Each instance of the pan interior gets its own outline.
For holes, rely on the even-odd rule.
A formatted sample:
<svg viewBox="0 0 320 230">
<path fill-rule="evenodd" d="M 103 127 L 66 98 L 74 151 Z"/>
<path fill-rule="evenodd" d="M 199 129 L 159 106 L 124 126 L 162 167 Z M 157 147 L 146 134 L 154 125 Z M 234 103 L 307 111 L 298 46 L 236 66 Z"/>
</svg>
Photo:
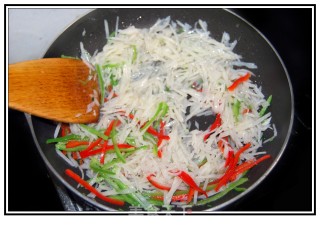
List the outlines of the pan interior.
<svg viewBox="0 0 320 230">
<path fill-rule="evenodd" d="M 243 61 L 254 62 L 259 68 L 254 72 L 258 77 L 257 84 L 262 86 L 262 92 L 266 95 L 273 95 L 273 100 L 271 108 L 272 118 L 272 122 L 276 125 L 278 135 L 273 141 L 265 144 L 263 149 L 272 156 L 271 160 L 252 169 L 247 175 L 249 180 L 245 185 L 247 189 L 244 193 L 231 192 L 221 199 L 203 206 L 192 208 L 193 211 L 212 210 L 220 210 L 249 192 L 263 180 L 279 160 L 286 145 L 288 140 L 292 125 L 293 103 L 292 93 L 290 81 L 285 68 L 280 58 L 277 53 L 266 39 L 256 30 L 246 22 L 234 14 L 222 9 L 98 9 L 91 12 L 78 20 L 60 35 L 50 47 L 45 55 L 46 58 L 53 57 L 60 57 L 61 55 L 74 56 L 80 56 L 80 42 L 82 42 L 90 54 L 92 54 L 97 51 L 101 51 L 106 42 L 105 33 L 104 20 L 108 21 L 110 31 L 114 31 L 117 17 L 119 17 L 119 29 L 125 28 L 132 25 L 138 28 L 144 28 L 149 27 L 155 23 L 158 18 L 163 18 L 170 16 L 172 20 L 177 20 L 188 23 L 192 25 L 200 19 L 208 22 L 208 29 L 212 37 L 219 41 L 221 39 L 223 32 L 229 32 L 232 41 L 237 39 L 238 43 L 234 50 L 235 53 L 239 54 L 243 57 Z M 53 122 L 42 119 L 36 117 L 32 117 L 32 128 L 34 132 L 35 141 L 39 144 L 40 152 L 47 166 L 60 181 L 74 193 L 91 204 L 103 210 L 112 210 L 117 209 L 101 201 L 92 200 L 83 195 L 86 191 L 77 189 L 76 184 L 64 175 L 65 169 L 69 167 L 56 153 L 53 145 L 47 145 L 46 140 L 52 137 L 56 126 Z M 198 121 L 201 124 L 212 118 L 203 117 Z M 83 31 L 85 31 L 86 36 L 83 36 Z M 128 211 L 130 207 L 126 207 Z"/>
</svg>

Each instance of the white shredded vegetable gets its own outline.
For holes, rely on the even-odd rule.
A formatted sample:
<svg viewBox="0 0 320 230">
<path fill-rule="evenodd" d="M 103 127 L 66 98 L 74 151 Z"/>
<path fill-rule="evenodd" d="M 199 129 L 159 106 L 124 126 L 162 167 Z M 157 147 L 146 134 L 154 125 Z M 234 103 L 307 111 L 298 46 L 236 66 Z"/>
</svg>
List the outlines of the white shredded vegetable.
<svg viewBox="0 0 320 230">
<path fill-rule="evenodd" d="M 241 56 L 232 52 L 238 41 L 232 41 L 228 33 L 223 33 L 222 40 L 218 41 L 211 37 L 205 21 L 197 21 L 194 27 L 180 21 L 174 22 L 169 17 L 158 20 L 151 28 L 139 29 L 132 26 L 125 29 L 118 28 L 119 17 L 116 26 L 116 36 L 109 38 L 109 28 L 106 19 L 104 23 L 108 40 L 102 51 L 91 57 L 81 44 L 82 58 L 93 66 L 97 65 L 101 66 L 105 90 L 105 103 L 101 105 L 101 116 L 98 123 L 89 125 L 103 134 L 114 120 L 120 121 L 119 125 L 115 126 L 106 144 L 112 146 L 117 142 L 124 161 L 120 160 L 119 155 L 112 151 L 103 157 L 100 151 L 84 159 L 80 168 L 86 171 L 85 175 L 93 180 L 96 188 L 107 196 L 131 194 L 131 199 L 136 201 L 131 203 L 152 211 L 152 203 L 145 193 L 162 192 L 163 205 L 178 204 L 173 198 L 176 191 L 187 191 L 193 186 L 181 177 L 173 174 L 173 170 L 185 171 L 199 187 L 209 188 L 211 182 L 222 177 L 228 169 L 226 163 L 230 150 L 234 154 L 246 144 L 250 142 L 250 147 L 240 155 L 239 164 L 264 154 L 259 150 L 263 143 L 262 137 L 265 130 L 270 129 L 274 130 L 274 136 L 267 140 L 268 142 L 277 135 L 275 126 L 271 124 L 271 113 L 267 111 L 263 116 L 258 115 L 261 108 L 266 105 L 265 96 L 251 78 L 256 77 L 251 69 L 257 68 L 256 64 L 241 62 Z M 70 127 L 72 133 L 89 138 L 91 144 L 98 137 L 73 123 Z M 157 116 L 151 124 L 157 135 L 144 127 L 156 114 L 159 105 L 167 106 L 167 113 Z M 233 91 L 227 90 L 233 83 L 248 73 L 252 77 L 240 83 Z M 153 180 L 164 186 L 170 187 L 169 191 L 156 188 L 147 178 L 151 173 Z M 94 159 L 101 163 L 99 168 L 110 172 L 100 174 L 90 163 Z M 206 198 L 203 193 L 196 191 L 194 197 L 190 201 L 195 204 L 200 200 Z M 218 113 L 221 119 L 220 124 L 212 130 L 208 129 L 218 118 Z M 87 113 L 92 110 L 92 106 L 99 103 L 94 101 L 88 105 Z M 207 193 L 210 197 L 218 192 L 212 189 Z M 120 146 L 124 145 L 136 151 L 130 152 Z M 182 199 L 181 204 L 186 205 L 186 199 Z M 105 141 L 103 140 L 96 149 L 100 148 Z M 224 149 L 219 148 L 219 143 L 224 145 Z M 69 159 L 69 164 L 75 165 L 73 161 Z"/>
</svg>

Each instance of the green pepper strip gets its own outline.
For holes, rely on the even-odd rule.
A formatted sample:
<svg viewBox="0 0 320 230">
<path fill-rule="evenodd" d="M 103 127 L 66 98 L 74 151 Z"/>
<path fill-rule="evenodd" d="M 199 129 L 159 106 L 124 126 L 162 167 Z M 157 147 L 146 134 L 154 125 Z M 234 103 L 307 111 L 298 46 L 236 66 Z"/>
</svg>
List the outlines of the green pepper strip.
<svg viewBox="0 0 320 230">
<path fill-rule="evenodd" d="M 112 179 L 106 176 L 104 178 L 110 186 L 114 188 L 117 192 L 119 192 L 127 187 L 115 182 L 115 179 Z M 120 195 L 123 199 L 124 200 L 128 203 L 132 205 L 137 206 L 139 205 L 139 201 L 138 203 L 133 197 L 132 194 L 124 194 Z M 117 196 L 119 196 L 118 194 Z"/>
<path fill-rule="evenodd" d="M 207 163 L 207 158 L 205 157 L 198 165 L 199 169 L 201 167 L 206 163 Z"/>
<path fill-rule="evenodd" d="M 144 140 L 149 140 L 153 145 L 153 152 L 157 157 L 158 153 L 158 148 L 157 139 L 151 134 L 147 132 L 146 131 L 143 135 Z"/>
<path fill-rule="evenodd" d="M 103 168 L 106 169 L 111 167 L 115 164 L 120 162 L 122 161 L 118 158 L 116 158 L 107 163 L 103 165 Z M 132 150 L 126 152 L 128 153 L 124 154 L 124 158 L 126 158 L 133 154 L 136 151 L 142 149 L 146 149 L 149 147 L 147 146 L 143 146 L 136 148 Z"/>
<path fill-rule="evenodd" d="M 104 82 L 102 74 L 102 71 L 100 65 L 96 64 L 95 67 L 96 67 L 96 71 L 98 76 L 98 80 L 100 88 L 101 97 L 100 104 L 103 104 L 104 103 L 105 91 Z"/>
<path fill-rule="evenodd" d="M 153 152 L 157 157 L 158 153 L 158 146 L 155 144 L 153 147 Z"/>
<path fill-rule="evenodd" d="M 109 170 L 103 169 L 101 166 L 99 161 L 97 160 L 99 159 L 93 158 L 92 158 L 90 162 L 90 167 L 93 171 L 102 175 L 107 174 L 111 175 L 115 175 L 115 173 Z"/>
<path fill-rule="evenodd" d="M 161 120 L 162 119 L 159 119 L 155 121 L 153 125 L 153 128 L 156 130 L 158 130 L 160 126 Z"/>
<path fill-rule="evenodd" d="M 136 150 L 136 148 L 135 147 L 131 147 L 129 148 L 119 148 L 120 152 L 132 152 Z M 113 149 L 109 150 L 107 150 L 106 153 L 115 153 L 115 150 Z"/>
<path fill-rule="evenodd" d="M 115 79 L 115 75 L 114 74 L 110 74 L 110 81 L 112 86 L 116 86 L 117 85 L 119 81 Z"/>
<path fill-rule="evenodd" d="M 130 145 L 135 146 L 136 144 L 135 139 L 132 137 L 127 137 L 125 141 L 127 143 Z"/>
<path fill-rule="evenodd" d="M 63 142 L 59 142 L 55 145 L 56 149 L 58 149 L 64 151 L 71 152 L 75 152 L 85 150 L 87 147 L 87 145 L 83 145 L 70 148 L 67 148 L 65 143 Z"/>
<path fill-rule="evenodd" d="M 158 206 L 163 206 L 164 202 L 160 200 L 152 199 L 148 199 L 148 202 L 153 205 Z"/>
<path fill-rule="evenodd" d="M 260 110 L 259 115 L 261 117 L 264 115 L 267 109 L 270 105 L 272 100 L 272 95 L 270 95 L 267 100 L 267 104 Z"/>
<path fill-rule="evenodd" d="M 240 178 L 240 179 L 234 182 L 230 183 L 228 187 L 224 190 L 220 192 L 215 195 L 205 199 L 199 201 L 194 205 L 198 206 L 206 204 L 214 201 L 219 199 L 234 189 L 238 186 L 248 181 L 248 178 Z"/>
<path fill-rule="evenodd" d="M 242 192 L 246 190 L 246 188 L 235 187 L 237 188 L 233 189 L 238 192 Z"/>
<path fill-rule="evenodd" d="M 137 192 L 135 193 L 131 193 L 130 195 L 135 201 L 139 202 L 140 205 L 146 210 L 150 210 L 155 209 L 151 204 L 147 206 L 145 206 L 145 204 L 140 201 L 143 199 L 145 199 L 145 197 L 143 197 L 141 193 Z M 121 180 L 117 179 L 114 179 L 115 183 L 119 186 L 120 189 L 127 189 L 128 187 L 128 186 L 124 184 Z M 145 203 L 147 203 L 146 201 Z"/>
<path fill-rule="evenodd" d="M 248 179 L 243 177 L 247 172 L 247 171 L 243 173 L 241 178 L 237 181 L 232 183 L 231 182 L 228 188 L 227 188 L 223 191 L 215 195 L 217 197 L 213 198 L 211 198 L 215 196 L 213 196 L 206 199 L 202 200 L 197 203 L 198 206 L 199 202 L 204 202 L 205 200 L 212 199 L 214 199 L 212 201 L 216 200 L 220 198 L 230 191 L 228 189 L 232 190 L 233 189 L 237 189 L 237 191 L 241 192 L 245 190 L 245 188 L 235 188 L 238 186 L 246 182 Z M 142 195 L 150 198 L 150 202 L 153 201 L 160 201 L 157 199 L 153 199 L 153 197 L 160 197 L 164 195 L 163 192 L 159 191 L 154 191 L 156 192 L 143 192 Z M 190 190 L 181 190 L 177 191 L 172 195 L 176 196 L 183 195 L 187 195 L 189 191 Z M 210 191 L 216 188 L 216 184 L 211 184 L 213 185 L 208 185 L 205 190 L 206 191 Z M 202 187 L 203 185 L 203 184 L 199 186 Z M 228 190 L 227 193 L 226 190 Z M 211 200 L 210 201 L 207 202 L 211 202 Z"/>
<path fill-rule="evenodd" d="M 181 26 L 180 28 L 178 28 L 176 32 L 178 33 L 176 34 L 180 34 L 184 32 L 184 30 Z"/>
<path fill-rule="evenodd" d="M 155 190 L 157 191 L 149 192 L 142 192 L 141 194 L 146 197 L 151 198 L 157 196 L 163 196 L 163 192 L 161 191 Z"/>
<path fill-rule="evenodd" d="M 82 137 L 79 135 L 78 135 L 73 134 L 69 135 L 62 137 L 55 138 L 49 139 L 45 142 L 48 144 L 51 143 L 61 142 L 65 142 L 71 140 L 82 140 Z"/>
<path fill-rule="evenodd" d="M 147 197 L 151 197 L 149 198 L 152 199 L 152 197 L 157 197 L 165 195 L 162 193 L 164 192 L 158 191 L 154 191 L 156 192 L 144 192 L 141 194 Z M 173 194 L 174 196 L 185 195 L 189 193 L 189 190 L 179 190 L 177 191 Z M 205 191 L 209 191 L 213 190 L 216 186 L 215 184 L 211 185 L 208 185 L 205 190 Z M 200 187 L 203 187 L 203 184 L 201 184 Z"/>
<path fill-rule="evenodd" d="M 107 163 L 103 165 L 103 168 L 109 168 L 116 164 L 121 162 L 122 161 L 118 158 L 116 158 Z M 131 152 L 130 156 L 132 154 Z"/>
<path fill-rule="evenodd" d="M 164 90 L 167 92 L 171 92 L 171 89 L 166 85 Z"/>
<path fill-rule="evenodd" d="M 119 148 L 118 145 L 116 138 L 116 133 L 115 129 L 116 125 L 117 122 L 115 122 L 112 129 L 110 136 L 111 136 L 112 144 L 113 142 L 115 152 L 117 156 L 121 161 L 121 162 L 125 163 L 126 161 L 124 157 L 121 153 Z"/>
<path fill-rule="evenodd" d="M 132 64 L 136 62 L 137 56 L 137 47 L 134 45 L 130 46 L 132 47 L 133 53 L 132 60 Z"/>
<path fill-rule="evenodd" d="M 92 134 L 97 136 L 103 139 L 104 140 L 108 140 L 108 136 L 107 136 L 104 134 L 93 128 L 83 124 L 80 124 L 81 127 Z"/>
<path fill-rule="evenodd" d="M 137 193 L 126 194 L 127 198 L 133 199 L 134 201 L 139 203 L 145 210 L 155 210 L 156 208 L 150 203 L 146 202 L 142 202 L 141 199 L 145 199 L 141 194 L 137 192 Z M 116 191 L 120 191 L 128 188 L 128 186 L 124 184 L 121 180 L 113 178 L 112 179 L 106 178 L 106 180 Z M 149 204 L 147 205 L 149 206 L 145 206 L 145 203 Z"/>
<path fill-rule="evenodd" d="M 143 135 L 144 140 L 148 140 L 154 144 L 157 144 L 157 141 L 155 137 L 151 134 L 147 132 L 146 131 Z"/>
<path fill-rule="evenodd" d="M 103 69 L 110 68 L 110 69 L 114 68 L 118 68 L 123 66 L 125 64 L 123 63 L 106 63 L 108 64 L 104 64 L 102 67 Z"/>
<path fill-rule="evenodd" d="M 143 127 L 141 130 L 143 132 L 145 132 L 152 124 L 158 117 L 162 117 L 165 116 L 168 111 L 168 105 L 164 102 L 163 102 L 159 103 L 159 104 L 155 114 L 154 115 Z"/>
<path fill-rule="evenodd" d="M 232 111 L 233 110 L 234 117 L 236 122 L 238 122 L 238 118 L 240 109 L 240 101 L 238 100 L 237 99 L 235 103 L 233 103 Z"/>
<path fill-rule="evenodd" d="M 115 37 L 116 34 L 114 30 L 113 32 L 109 34 L 109 38 Z"/>
</svg>

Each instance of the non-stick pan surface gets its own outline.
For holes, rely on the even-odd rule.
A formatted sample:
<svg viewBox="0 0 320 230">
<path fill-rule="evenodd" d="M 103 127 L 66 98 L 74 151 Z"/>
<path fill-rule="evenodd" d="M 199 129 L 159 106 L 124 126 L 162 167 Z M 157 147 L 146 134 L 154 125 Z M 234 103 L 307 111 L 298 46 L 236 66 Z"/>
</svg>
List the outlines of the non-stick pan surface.
<svg viewBox="0 0 320 230">
<path fill-rule="evenodd" d="M 85 48 L 92 54 L 97 50 L 100 51 L 106 42 L 104 27 L 104 20 L 108 19 L 110 32 L 115 29 L 116 17 L 119 16 L 119 29 L 133 25 L 139 28 L 150 27 L 159 18 L 163 18 L 169 16 L 174 20 L 179 20 L 193 25 L 198 19 L 202 19 L 208 23 L 208 28 L 213 38 L 220 40 L 223 32 L 228 32 L 232 40 L 237 40 L 238 43 L 234 51 L 244 57 L 243 61 L 254 62 L 259 68 L 253 72 L 258 76 L 254 78 L 257 84 L 262 86 L 262 90 L 265 95 L 273 95 L 273 101 L 270 109 L 272 113 L 272 122 L 276 125 L 278 136 L 274 141 L 267 143 L 262 149 L 272 156 L 272 160 L 266 162 L 251 170 L 247 175 L 249 180 L 244 186 L 249 189 L 242 193 L 232 192 L 219 200 L 204 206 L 193 208 L 193 211 L 212 210 L 221 210 L 229 204 L 244 196 L 254 189 L 271 171 L 279 160 L 285 148 L 289 138 L 292 126 L 293 118 L 293 97 L 290 80 L 286 70 L 280 58 L 275 50 L 263 35 L 245 21 L 228 11 L 220 9 L 97 9 L 86 15 L 73 24 L 56 39 L 45 55 L 45 57 L 58 57 L 62 55 L 79 56 L 80 52 L 80 42 L 83 42 Z M 77 189 L 75 183 L 64 175 L 64 170 L 69 167 L 56 153 L 53 145 L 48 145 L 45 143 L 47 139 L 52 137 L 56 124 L 50 121 L 42 119 L 36 117 L 32 117 L 32 130 L 35 141 L 46 164 L 49 169 L 57 179 L 65 185 L 70 191 L 97 208 L 104 210 L 113 210 L 117 208 L 103 202 L 89 199 L 84 195 L 86 191 L 81 189 Z M 128 206 L 121 210 L 129 210 Z M 84 30 L 86 31 L 85 36 L 82 35 Z M 267 132 L 266 135 L 272 135 Z"/>
</svg>

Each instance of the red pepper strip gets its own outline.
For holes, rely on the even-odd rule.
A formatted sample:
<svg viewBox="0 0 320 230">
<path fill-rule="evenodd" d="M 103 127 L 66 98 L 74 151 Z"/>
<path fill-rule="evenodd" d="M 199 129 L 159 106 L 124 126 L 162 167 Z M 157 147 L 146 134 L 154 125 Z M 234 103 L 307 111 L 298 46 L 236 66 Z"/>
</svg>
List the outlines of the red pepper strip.
<svg viewBox="0 0 320 230">
<path fill-rule="evenodd" d="M 211 134 L 212 133 L 209 133 L 204 136 L 204 141 L 206 141 L 209 137 Z"/>
<path fill-rule="evenodd" d="M 67 135 L 71 132 L 70 127 L 69 128 L 68 124 L 62 123 L 61 126 L 61 137 L 63 137 Z M 65 156 L 67 153 L 67 151 L 63 150 L 62 152 Z"/>
<path fill-rule="evenodd" d="M 218 142 L 218 146 L 221 152 L 224 153 L 225 144 L 227 143 L 229 149 L 230 149 L 228 153 L 228 155 L 225 162 L 225 167 L 227 167 L 229 165 L 232 158 L 234 154 L 234 152 L 231 148 L 230 144 L 228 142 L 228 137 L 224 137 L 226 138 L 222 138 L 226 141 L 224 143 L 223 140 L 221 140 Z"/>
<path fill-rule="evenodd" d="M 163 136 L 159 136 L 160 139 L 165 140 L 170 140 L 170 136 L 164 135 L 166 136 L 161 135 Z"/>
<path fill-rule="evenodd" d="M 102 141 L 102 138 L 98 138 L 98 139 L 91 143 L 86 149 L 79 152 L 81 157 L 83 158 L 82 155 L 84 155 L 89 152 L 95 147 Z"/>
<path fill-rule="evenodd" d="M 103 164 L 104 164 L 105 156 L 108 142 L 106 141 L 105 141 L 102 147 L 102 151 L 100 159 L 100 163 Z"/>
<path fill-rule="evenodd" d="M 124 205 L 124 201 L 119 200 L 107 197 L 102 194 L 93 187 L 87 182 L 84 180 L 78 175 L 71 170 L 70 169 L 66 169 L 65 172 L 68 176 L 75 180 L 76 182 L 80 184 L 85 188 L 102 200 L 106 201 L 106 202 L 120 206 L 122 206 Z"/>
<path fill-rule="evenodd" d="M 84 150 L 80 152 L 80 155 L 83 159 L 82 155 L 86 155 L 95 147 L 102 141 L 102 138 L 98 138 L 98 139 L 90 144 L 87 149 Z M 107 129 L 106 129 L 104 133 L 106 136 L 110 136 L 110 135 L 114 122 L 116 122 L 116 120 L 112 120 L 109 125 Z M 121 124 L 120 120 L 119 122 L 118 120 L 117 126 Z M 101 152 L 96 152 L 95 154 L 102 152 L 100 151 Z M 92 155 L 91 153 L 90 155 Z"/>
<path fill-rule="evenodd" d="M 106 136 L 110 136 L 110 134 L 112 130 L 114 123 L 117 122 L 116 126 L 118 126 L 122 123 L 121 122 L 120 120 L 112 120 L 107 128 L 104 133 Z"/>
<path fill-rule="evenodd" d="M 218 141 L 218 148 L 220 149 L 221 153 L 224 153 L 224 143 L 222 139 Z"/>
<path fill-rule="evenodd" d="M 210 136 L 212 131 L 221 126 L 221 121 L 222 123 L 221 116 L 218 112 L 218 114 L 216 116 L 214 123 L 210 126 L 209 131 L 210 129 L 210 133 L 206 134 L 204 137 L 204 141 L 206 141 L 209 137 Z"/>
<path fill-rule="evenodd" d="M 239 149 L 232 160 L 229 164 L 229 166 L 226 172 L 219 181 L 216 186 L 215 191 L 219 191 L 219 189 L 223 186 L 227 184 L 230 178 L 234 172 L 237 164 L 239 160 L 241 153 L 242 153 L 250 147 L 251 145 L 252 144 L 248 143 L 246 145 Z"/>
<path fill-rule="evenodd" d="M 165 126 L 165 122 L 161 121 L 160 124 L 160 129 L 158 138 L 158 142 L 157 143 L 158 147 L 160 146 L 163 140 L 170 140 L 170 136 L 166 136 L 165 134 L 165 130 L 164 128 Z M 158 157 L 161 158 L 162 158 L 162 152 L 159 148 L 158 153 Z"/>
<path fill-rule="evenodd" d="M 160 124 L 160 133 L 162 137 L 164 137 L 165 135 L 165 131 L 164 126 L 165 128 L 165 122 L 161 121 Z M 157 145 L 160 146 L 162 142 L 164 139 L 164 138 L 159 138 L 158 141 Z M 165 140 L 169 140 L 171 138 L 168 136 L 165 137 L 169 137 Z"/>
<path fill-rule="evenodd" d="M 104 164 L 105 158 L 105 154 L 107 153 L 103 152 L 102 152 L 100 156 L 100 164 Z"/>
<path fill-rule="evenodd" d="M 114 146 L 112 145 L 107 145 L 105 149 L 101 148 L 96 149 L 91 151 L 85 152 L 80 152 L 80 157 L 83 158 L 84 158 L 94 155 L 101 153 L 104 151 L 105 152 L 110 150 L 114 150 Z M 135 146 L 133 146 L 126 144 L 118 144 L 118 148 L 121 150 L 122 149 L 126 149 L 134 147 Z"/>
<path fill-rule="evenodd" d="M 187 184 L 195 190 L 203 194 L 205 194 L 206 197 L 208 197 L 207 193 L 197 185 L 190 175 L 183 171 L 178 171 L 177 177 L 178 176 Z"/>
<path fill-rule="evenodd" d="M 221 126 L 221 120 L 222 122 L 221 118 L 221 114 L 220 116 L 219 112 L 216 116 L 214 123 L 211 125 L 210 130 L 211 131 L 212 131 L 218 127 Z"/>
<path fill-rule="evenodd" d="M 170 191 L 170 187 L 165 186 L 160 184 L 151 178 L 152 176 L 153 178 L 154 174 L 149 174 L 151 175 L 147 176 L 147 180 L 155 187 L 161 190 L 165 190 Z"/>
<path fill-rule="evenodd" d="M 128 116 L 132 121 L 134 119 L 134 115 L 131 113 L 130 112 Z"/>
<path fill-rule="evenodd" d="M 65 125 L 62 124 L 61 127 L 61 137 L 62 137 L 66 136 L 66 132 Z"/>
<path fill-rule="evenodd" d="M 160 132 L 163 136 L 165 131 L 164 128 L 166 124 L 165 122 L 161 120 L 160 125 Z"/>
<path fill-rule="evenodd" d="M 207 184 L 210 185 L 217 184 L 222 178 L 223 177 L 219 178 Z"/>
<path fill-rule="evenodd" d="M 173 195 L 171 201 L 175 202 L 178 201 L 182 201 L 187 200 L 188 196 L 188 194 L 182 194 L 180 195 Z M 150 198 L 157 200 L 163 201 L 164 200 L 164 196 L 158 195 L 160 196 L 153 196 Z"/>
<path fill-rule="evenodd" d="M 195 190 L 191 187 L 190 188 L 188 194 L 187 204 L 188 203 L 190 203 L 194 195 Z"/>
<path fill-rule="evenodd" d="M 78 158 L 78 156 L 76 152 L 72 152 L 71 154 L 73 159 L 77 160 Z"/>
<path fill-rule="evenodd" d="M 70 128 L 68 124 L 63 123 L 62 125 L 61 123 L 61 136 L 63 137 L 69 134 L 70 132 L 71 134 L 71 132 Z"/>
<path fill-rule="evenodd" d="M 249 170 L 250 169 L 256 165 L 257 165 L 261 162 L 272 157 L 268 154 L 261 157 L 262 158 L 252 160 L 245 162 L 242 164 L 236 167 L 235 171 L 231 178 L 230 178 L 232 181 L 236 179 L 236 177 L 245 171 Z"/>
<path fill-rule="evenodd" d="M 105 135 L 109 137 L 113 127 L 114 123 L 117 122 L 116 126 L 118 126 L 122 123 L 118 120 L 112 120 L 107 128 L 104 133 Z M 105 141 L 103 146 L 101 150 L 102 154 L 101 152 L 100 163 L 103 164 L 104 164 L 105 156 L 107 150 L 107 146 L 108 142 L 106 141 Z"/>
<path fill-rule="evenodd" d="M 171 200 L 175 202 L 176 201 L 182 201 L 187 199 L 187 194 L 184 194 L 180 195 L 173 195 Z"/>
<path fill-rule="evenodd" d="M 225 184 L 228 182 L 223 182 L 228 179 L 225 179 L 230 177 L 230 175 L 228 173 L 230 170 L 233 164 L 234 161 L 235 163 L 234 155 L 233 157 L 233 152 L 229 152 L 228 154 L 229 154 L 227 159 L 229 167 L 228 168 L 224 175 L 222 177 L 215 180 L 207 184 L 209 185 L 223 183 L 221 182 L 222 180 L 224 185 Z M 215 190 L 218 191 L 218 190 L 219 189 Z"/>
<path fill-rule="evenodd" d="M 116 120 L 112 120 L 107 128 L 104 133 L 105 135 L 109 137 L 113 127 L 113 125 L 115 121 Z"/>
<path fill-rule="evenodd" d="M 245 109 L 244 109 L 242 113 L 243 114 L 251 113 L 252 112 L 251 109 L 247 109 L 249 108 Z"/>
<path fill-rule="evenodd" d="M 229 164 L 230 166 L 231 161 L 232 163 L 234 153 L 232 149 L 231 151 L 228 152 L 228 156 L 225 162 L 225 169 Z"/>
<path fill-rule="evenodd" d="M 250 148 L 251 144 L 249 143 L 247 143 L 247 144 L 238 150 L 238 151 L 235 155 L 234 161 L 233 163 L 235 167 L 238 162 L 241 154 L 249 148 Z"/>
<path fill-rule="evenodd" d="M 218 192 L 221 187 L 227 184 L 234 171 L 234 169 L 232 170 L 227 170 L 223 177 L 219 179 L 219 180 L 215 189 L 216 192 Z"/>
<path fill-rule="evenodd" d="M 221 138 L 218 142 L 218 145 L 217 143 L 219 150 L 220 148 L 221 153 L 225 154 L 224 153 L 225 145 L 227 143 L 230 148 L 230 144 L 228 142 L 228 137 L 224 137 L 223 140 Z"/>
<path fill-rule="evenodd" d="M 209 183 L 208 184 L 208 185 L 217 184 L 226 177 L 226 175 L 228 171 L 232 167 L 233 163 L 234 162 L 235 162 L 234 158 L 234 154 L 233 150 L 231 150 L 228 152 L 228 156 L 226 160 L 225 167 L 229 167 L 228 168 L 225 174 L 225 175 L 220 178 L 217 179 Z"/>
<path fill-rule="evenodd" d="M 118 148 L 120 149 L 124 149 L 133 148 L 134 146 L 127 144 L 118 144 Z M 110 147 L 114 147 L 112 144 L 111 146 L 107 146 Z M 106 149 L 108 150 L 113 149 L 115 148 L 109 148 L 111 149 Z"/>
<path fill-rule="evenodd" d="M 128 119 L 129 117 L 132 121 L 134 119 L 134 115 L 131 113 L 129 113 L 128 115 Z M 125 111 L 124 110 L 122 110 L 118 112 L 125 114 Z"/>
<path fill-rule="evenodd" d="M 236 80 L 234 81 L 232 85 L 228 87 L 228 89 L 229 91 L 233 91 L 238 85 L 246 81 L 250 78 L 251 74 L 249 72 L 245 75 L 240 77 Z"/>
<path fill-rule="evenodd" d="M 66 144 L 66 148 L 71 148 L 83 145 L 89 145 L 89 142 L 87 141 L 81 141 L 71 140 Z"/>
<path fill-rule="evenodd" d="M 161 139 L 168 140 L 170 140 L 170 137 L 162 134 L 163 133 L 158 133 L 154 128 L 150 126 L 147 130 L 147 132 Z"/>
<path fill-rule="evenodd" d="M 101 153 L 102 153 L 102 148 L 99 148 L 94 150 L 88 151 L 83 151 L 79 152 L 81 158 L 83 159 L 88 157 L 91 156 Z"/>
</svg>

